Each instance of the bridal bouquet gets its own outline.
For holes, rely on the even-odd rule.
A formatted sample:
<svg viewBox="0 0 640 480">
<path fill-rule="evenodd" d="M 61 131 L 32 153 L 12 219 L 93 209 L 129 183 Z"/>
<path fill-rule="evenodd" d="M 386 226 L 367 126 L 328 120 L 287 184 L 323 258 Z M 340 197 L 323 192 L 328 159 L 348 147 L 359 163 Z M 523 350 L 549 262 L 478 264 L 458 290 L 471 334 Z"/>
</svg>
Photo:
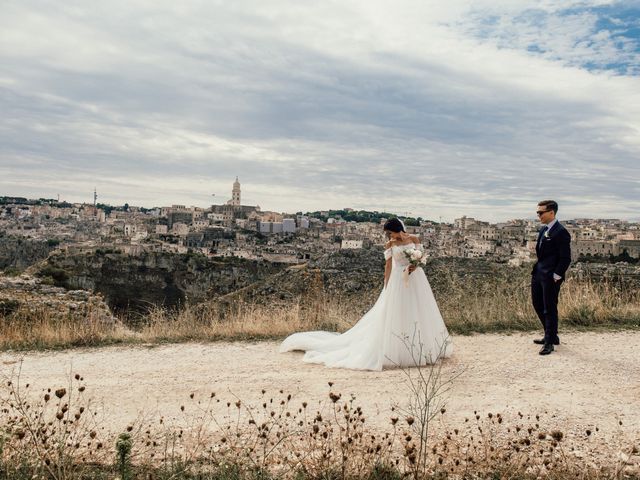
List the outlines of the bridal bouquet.
<svg viewBox="0 0 640 480">
<path fill-rule="evenodd" d="M 420 249 L 414 248 L 410 248 L 403 251 L 404 255 L 408 259 L 410 264 L 417 267 L 418 266 L 426 264 L 427 259 L 428 255 Z"/>
<path fill-rule="evenodd" d="M 410 248 L 403 251 L 405 256 L 409 262 L 409 265 L 416 267 L 426 264 L 428 256 L 426 252 L 416 248 Z M 405 285 L 408 285 L 409 271 L 409 267 L 407 266 L 404 271 L 404 279 Z"/>
</svg>

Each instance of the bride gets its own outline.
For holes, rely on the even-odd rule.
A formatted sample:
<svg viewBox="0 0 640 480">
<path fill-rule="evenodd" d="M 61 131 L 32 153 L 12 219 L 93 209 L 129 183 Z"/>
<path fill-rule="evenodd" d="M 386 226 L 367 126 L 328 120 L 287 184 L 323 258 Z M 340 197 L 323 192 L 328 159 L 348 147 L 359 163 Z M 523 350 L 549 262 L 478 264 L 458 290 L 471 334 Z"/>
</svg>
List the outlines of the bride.
<svg viewBox="0 0 640 480">
<path fill-rule="evenodd" d="M 393 217 L 385 223 L 384 230 L 389 240 L 385 246 L 384 255 L 386 259 L 384 281 L 384 288 L 372 308 L 350 329 L 342 334 L 320 331 L 295 333 L 286 338 L 280 346 L 280 353 L 295 350 L 306 351 L 302 361 L 323 364 L 329 367 L 379 371 L 388 366 L 414 366 L 434 363 L 437 359 L 450 356 L 453 349 L 448 333 L 424 271 L 420 268 L 412 267 L 404 251 L 412 248 L 423 249 L 417 237 L 406 233 L 403 222 Z"/>
</svg>

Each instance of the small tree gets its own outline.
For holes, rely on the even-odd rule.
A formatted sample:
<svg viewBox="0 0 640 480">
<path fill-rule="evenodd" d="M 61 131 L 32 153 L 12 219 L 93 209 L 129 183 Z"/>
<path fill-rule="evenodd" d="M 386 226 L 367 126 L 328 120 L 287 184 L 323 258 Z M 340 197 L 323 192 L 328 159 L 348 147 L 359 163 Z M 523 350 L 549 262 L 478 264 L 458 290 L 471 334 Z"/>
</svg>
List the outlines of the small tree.
<svg viewBox="0 0 640 480">
<path fill-rule="evenodd" d="M 428 478 L 430 431 L 432 422 L 438 414 L 444 414 L 445 410 L 447 393 L 451 390 L 453 383 L 464 371 L 453 372 L 445 377 L 443 370 L 443 359 L 451 341 L 448 337 L 444 338 L 434 359 L 430 352 L 425 352 L 423 343 L 418 331 L 414 331 L 412 339 L 407 337 L 400 339 L 411 354 L 413 366 L 399 366 L 406 377 L 409 390 L 409 403 L 407 407 L 393 406 L 397 411 L 406 416 L 407 423 L 416 436 L 416 442 L 406 447 L 407 457 L 412 467 L 414 479 Z"/>
</svg>

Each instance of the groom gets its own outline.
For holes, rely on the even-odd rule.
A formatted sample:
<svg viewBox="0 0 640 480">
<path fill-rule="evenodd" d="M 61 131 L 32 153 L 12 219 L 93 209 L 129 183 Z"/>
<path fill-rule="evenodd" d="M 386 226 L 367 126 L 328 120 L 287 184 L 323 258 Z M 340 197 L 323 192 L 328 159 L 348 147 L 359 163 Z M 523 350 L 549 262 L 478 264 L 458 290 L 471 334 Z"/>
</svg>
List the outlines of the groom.
<svg viewBox="0 0 640 480">
<path fill-rule="evenodd" d="M 571 240 L 570 234 L 556 219 L 558 204 L 552 200 L 545 200 L 538 203 L 537 214 L 543 226 L 539 232 L 536 247 L 537 260 L 532 271 L 531 292 L 533 306 L 543 326 L 545 335 L 542 339 L 535 339 L 534 343 L 544 345 L 538 354 L 547 355 L 554 351 L 554 345 L 559 345 L 558 328 L 558 311 L 557 307 L 560 288 L 571 260 L 570 244 Z"/>
</svg>

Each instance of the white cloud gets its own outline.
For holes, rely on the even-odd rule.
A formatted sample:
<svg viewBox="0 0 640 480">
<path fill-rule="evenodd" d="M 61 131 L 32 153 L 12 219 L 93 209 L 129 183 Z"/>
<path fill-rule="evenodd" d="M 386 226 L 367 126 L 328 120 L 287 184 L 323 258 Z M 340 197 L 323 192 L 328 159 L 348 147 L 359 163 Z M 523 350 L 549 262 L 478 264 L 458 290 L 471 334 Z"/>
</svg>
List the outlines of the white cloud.
<svg viewBox="0 0 640 480">
<path fill-rule="evenodd" d="M 110 201 L 151 204 L 207 204 L 211 192 L 224 192 L 237 174 L 245 186 L 245 198 L 266 208 L 306 210 L 352 205 L 449 218 L 466 213 L 494 220 L 530 214 L 531 206 L 542 197 L 556 196 L 569 214 L 632 216 L 639 209 L 640 95 L 637 76 L 587 71 L 580 62 L 627 57 L 637 62 L 637 53 L 612 49 L 610 35 L 593 35 L 593 45 L 570 45 L 587 34 L 594 20 L 587 12 L 560 22 L 555 14 L 576 2 L 536 2 L 544 22 L 536 23 L 531 15 L 531 2 L 389 2 L 356 0 L 309 5 L 283 0 L 271 2 L 117 2 L 87 8 L 83 2 L 58 3 L 31 0 L 9 3 L 0 21 L 0 59 L 6 67 L 0 75 L 0 101 L 5 115 L 0 124 L 0 192 L 37 196 L 44 187 L 75 199 L 97 186 Z M 543 56 L 526 50 L 534 41 L 552 53 Z M 484 19 L 497 17 L 489 36 L 482 29 Z"/>
</svg>

